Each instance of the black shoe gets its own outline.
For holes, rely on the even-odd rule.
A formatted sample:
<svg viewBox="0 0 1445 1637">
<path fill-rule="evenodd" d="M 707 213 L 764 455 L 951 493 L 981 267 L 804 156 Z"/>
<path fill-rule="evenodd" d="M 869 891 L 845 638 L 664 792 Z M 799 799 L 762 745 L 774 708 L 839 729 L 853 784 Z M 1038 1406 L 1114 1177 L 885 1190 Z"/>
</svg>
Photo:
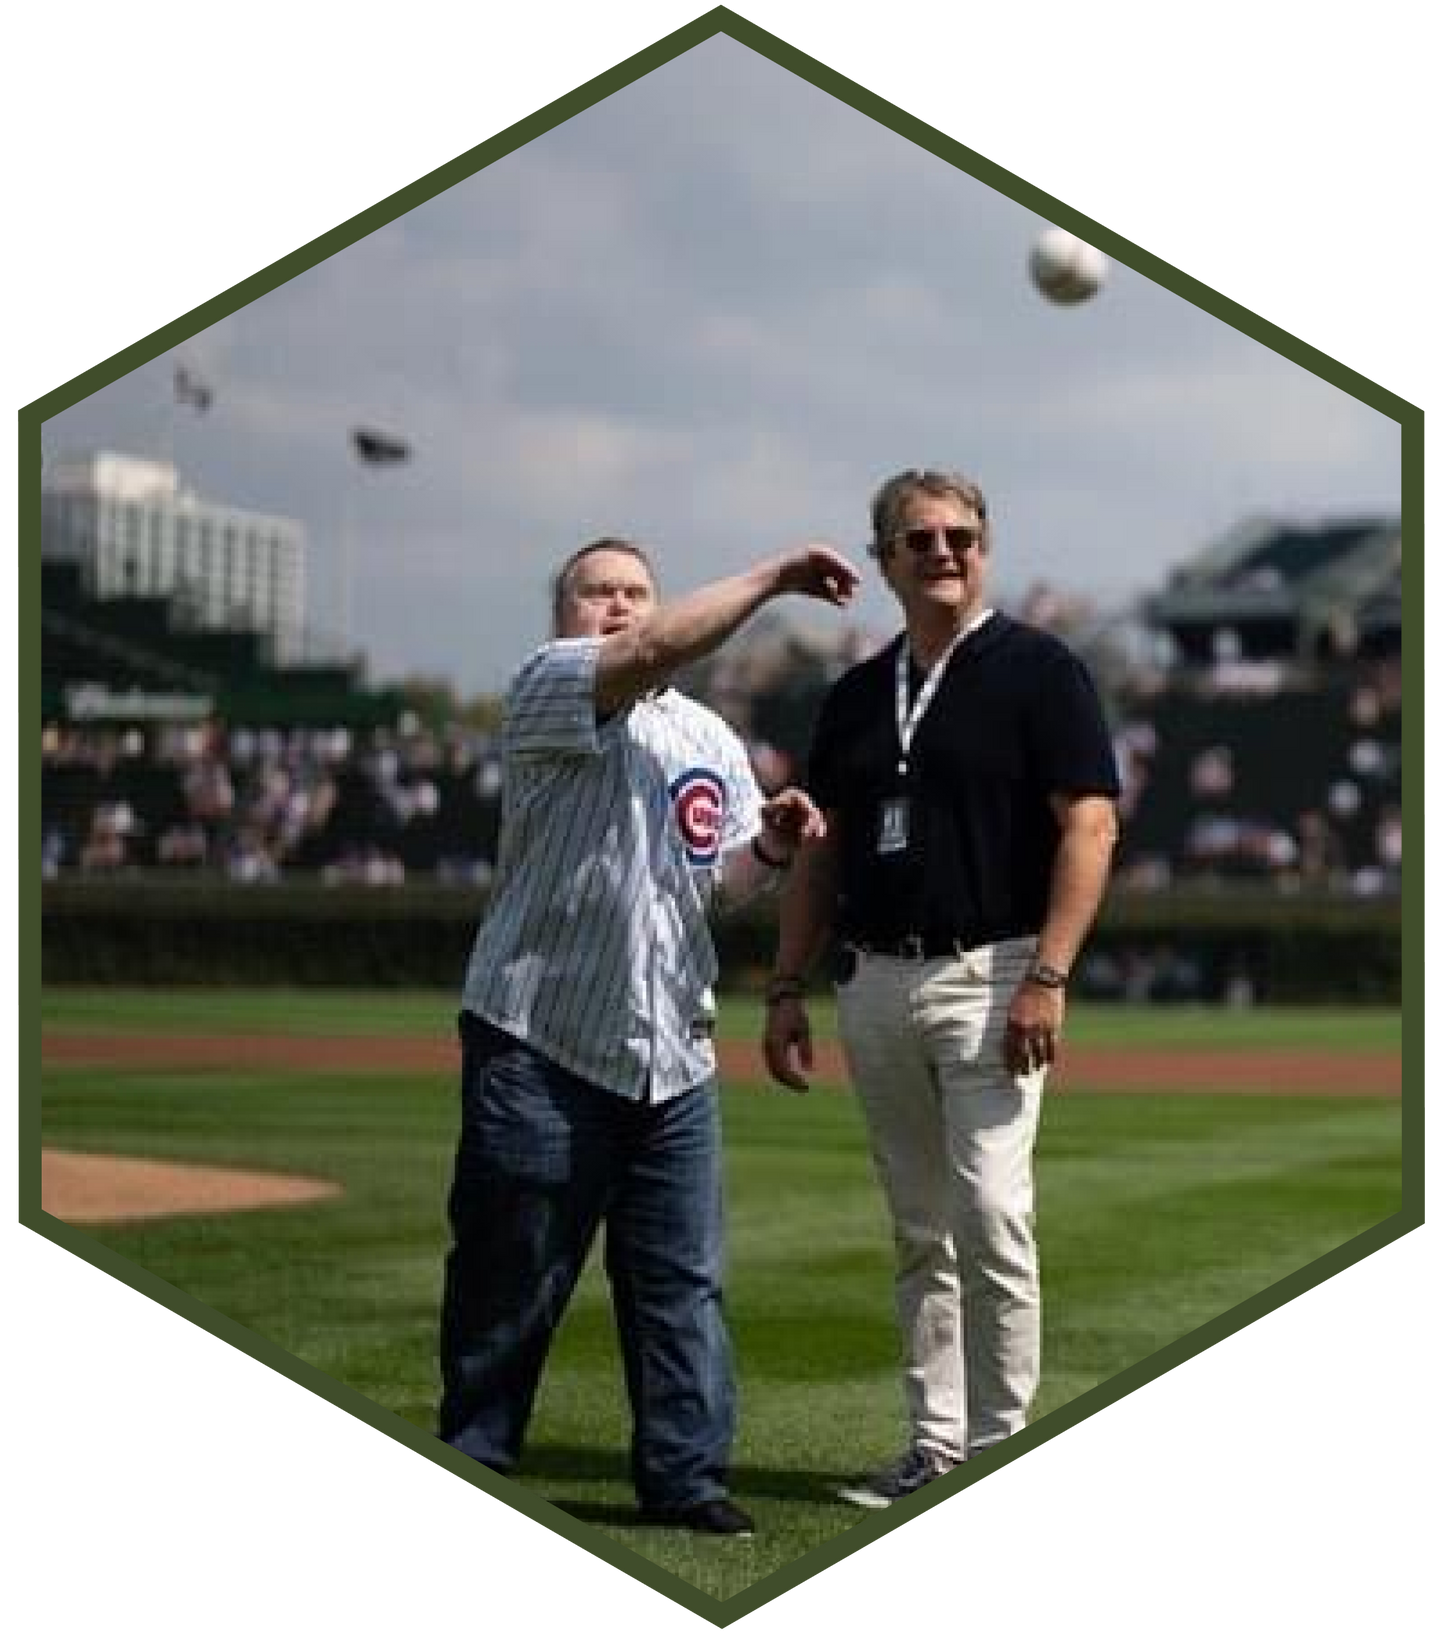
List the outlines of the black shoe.
<svg viewBox="0 0 1445 1637">
<path fill-rule="evenodd" d="M 668 1508 L 642 1508 L 639 1513 L 640 1522 L 647 1525 L 687 1529 L 699 1533 L 746 1538 L 754 1534 L 754 1520 L 725 1496 L 687 1506 Z"/>
</svg>

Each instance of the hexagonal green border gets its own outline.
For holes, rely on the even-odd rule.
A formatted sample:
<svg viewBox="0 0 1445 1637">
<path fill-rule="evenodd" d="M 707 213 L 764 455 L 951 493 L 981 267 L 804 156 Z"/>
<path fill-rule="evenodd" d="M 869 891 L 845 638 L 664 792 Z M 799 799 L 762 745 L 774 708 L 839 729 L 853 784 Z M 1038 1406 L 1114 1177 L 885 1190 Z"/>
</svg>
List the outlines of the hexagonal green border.
<svg viewBox="0 0 1445 1637">
<path fill-rule="evenodd" d="M 1423 1044 L 1423 896 L 1419 890 L 1418 844 L 1423 831 L 1423 701 L 1416 674 L 1423 590 L 1424 417 L 1421 410 L 1164 262 L 724 7 L 719 6 L 25 407 L 19 413 L 20 499 L 20 609 L 29 612 L 39 605 L 39 495 L 43 422 L 711 37 L 723 33 L 1051 222 L 1077 233 L 1102 251 L 1400 424 L 1406 639 L 1405 804 L 1409 842 L 1403 908 L 1404 981 L 1402 1209 L 1389 1218 L 1062 1406 L 959 1471 L 885 1512 L 870 1516 L 723 1602 L 527 1491 L 495 1475 L 330 1376 L 48 1214 L 40 1208 L 39 1112 L 40 884 L 33 865 L 40 848 L 39 782 L 28 774 L 39 760 L 39 621 L 20 620 L 20 741 L 26 774 L 20 800 L 18 891 L 22 940 L 20 1067 L 20 1219 L 26 1226 L 717 1625 L 729 1624 L 1421 1225 L 1424 1220 Z"/>
</svg>

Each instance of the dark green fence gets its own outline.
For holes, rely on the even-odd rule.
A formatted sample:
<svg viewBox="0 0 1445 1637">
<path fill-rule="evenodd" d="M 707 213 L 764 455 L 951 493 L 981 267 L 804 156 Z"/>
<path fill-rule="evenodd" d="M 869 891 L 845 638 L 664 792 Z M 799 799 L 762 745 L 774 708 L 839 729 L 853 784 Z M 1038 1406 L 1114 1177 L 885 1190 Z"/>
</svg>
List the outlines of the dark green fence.
<svg viewBox="0 0 1445 1637">
<path fill-rule="evenodd" d="M 161 877 L 107 880 L 64 878 L 46 884 L 43 894 L 43 980 L 49 984 L 407 986 L 458 988 L 485 893 L 431 884 L 360 888 L 305 881 L 240 886 L 218 879 Z M 1398 903 L 1224 892 L 1118 896 L 1109 903 L 1077 972 L 1076 992 L 1101 999 L 1400 1003 L 1400 920 Z M 725 989 L 753 990 L 772 959 L 773 919 L 766 907 L 720 922 L 716 930 Z"/>
</svg>

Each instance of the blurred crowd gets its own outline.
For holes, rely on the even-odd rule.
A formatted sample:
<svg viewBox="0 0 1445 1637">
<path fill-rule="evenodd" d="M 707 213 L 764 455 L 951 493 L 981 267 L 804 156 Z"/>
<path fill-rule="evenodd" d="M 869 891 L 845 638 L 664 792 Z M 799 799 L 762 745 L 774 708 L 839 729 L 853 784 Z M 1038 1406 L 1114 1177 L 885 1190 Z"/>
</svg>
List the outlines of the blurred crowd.
<svg viewBox="0 0 1445 1637">
<path fill-rule="evenodd" d="M 412 716 L 392 729 L 255 729 L 214 722 L 118 728 L 49 724 L 43 734 L 43 872 L 100 874 L 149 869 L 219 872 L 242 882 L 267 882 L 291 871 L 380 886 L 416 878 L 486 884 L 494 864 L 501 789 L 501 759 L 489 733 L 457 723 L 429 728 Z M 1279 891 L 1321 891 L 1365 897 L 1399 893 L 1401 866 L 1401 689 L 1398 657 L 1373 661 L 1302 687 L 1278 665 L 1244 664 L 1226 654 L 1203 666 L 1181 667 L 1098 634 L 1090 604 L 1037 584 L 1020 600 L 1018 615 L 1071 641 L 1086 654 L 1113 709 L 1124 822 L 1115 880 L 1124 891 L 1250 882 Z M 881 640 L 856 628 L 817 632 L 765 618 L 683 681 L 733 723 L 748 745 L 760 785 L 769 793 L 801 777 L 816 709 L 831 682 Z M 1112 976 L 1120 988 L 1190 986 L 1163 955 L 1138 972 Z"/>
<path fill-rule="evenodd" d="M 216 871 L 243 883 L 275 880 L 284 869 L 318 872 L 326 879 L 385 885 L 417 874 L 483 884 L 494 860 L 501 767 L 489 736 L 453 727 L 435 733 L 416 726 L 359 732 L 344 728 L 259 730 L 208 723 L 113 730 L 50 724 L 43 733 L 42 809 L 43 865 L 47 878 L 63 870 L 99 873 L 145 868 Z"/>
<path fill-rule="evenodd" d="M 412 724 L 396 729 L 252 729 L 212 723 L 117 729 L 48 724 L 42 734 L 42 868 L 46 880 L 71 871 L 94 875 L 151 870 L 213 872 L 242 883 L 276 881 L 286 871 L 316 874 L 328 882 L 383 886 L 421 878 L 485 886 L 494 868 L 502 783 L 501 762 L 492 735 L 454 725 L 435 730 Z M 779 789 L 792 772 L 788 757 L 755 739 L 748 745 L 761 786 Z"/>
<path fill-rule="evenodd" d="M 1398 664 L 1371 666 L 1345 685 L 1251 699 L 1174 693 L 1122 718 L 1116 733 L 1116 755 L 1123 782 L 1124 837 L 1115 878 L 1122 887 L 1155 891 L 1179 884 L 1253 880 L 1283 891 L 1317 891 L 1366 897 L 1399 894 L 1402 859 L 1401 705 Z"/>
</svg>

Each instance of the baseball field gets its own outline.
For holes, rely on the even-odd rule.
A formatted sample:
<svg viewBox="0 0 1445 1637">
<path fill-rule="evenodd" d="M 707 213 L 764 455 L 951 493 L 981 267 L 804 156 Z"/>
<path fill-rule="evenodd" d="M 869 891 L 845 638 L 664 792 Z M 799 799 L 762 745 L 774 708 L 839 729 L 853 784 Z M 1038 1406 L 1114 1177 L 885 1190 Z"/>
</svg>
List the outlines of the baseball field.
<svg viewBox="0 0 1445 1637">
<path fill-rule="evenodd" d="M 434 1332 L 455 1106 L 452 997 L 429 993 L 59 990 L 42 997 L 45 1209 L 423 1429 L 430 1428 L 435 1394 Z M 1044 1376 L 1036 1420 L 1396 1211 L 1400 1202 L 1400 1015 L 1387 1011 L 1078 1008 L 1071 1017 L 1067 1059 L 1046 1104 L 1037 1163 L 1046 1309 Z M 731 1218 L 730 1308 L 743 1392 L 735 1489 L 761 1525 L 755 1541 L 697 1541 L 631 1525 L 620 1373 L 600 1274 L 592 1268 L 567 1320 L 542 1390 L 523 1484 L 718 1598 L 742 1589 L 866 1516 L 831 1499 L 832 1483 L 896 1452 L 902 1430 L 889 1280 L 890 1249 L 857 1115 L 827 1041 L 817 1090 L 805 1098 L 767 1088 L 756 1053 L 757 1006 L 737 1001 L 720 1017 Z"/>
</svg>

